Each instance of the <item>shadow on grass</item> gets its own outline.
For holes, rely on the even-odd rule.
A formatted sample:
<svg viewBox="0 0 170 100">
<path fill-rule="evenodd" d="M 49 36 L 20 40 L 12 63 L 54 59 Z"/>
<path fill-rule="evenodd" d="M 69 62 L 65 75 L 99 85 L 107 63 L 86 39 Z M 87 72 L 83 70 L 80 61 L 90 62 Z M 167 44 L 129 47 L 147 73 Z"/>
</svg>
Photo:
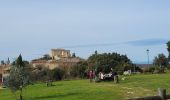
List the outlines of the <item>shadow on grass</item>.
<svg viewBox="0 0 170 100">
<path fill-rule="evenodd" d="M 59 98 L 64 97 L 78 95 L 83 93 L 66 93 L 64 94 L 55 94 L 47 96 L 34 97 L 33 100 L 37 100 L 50 99 L 57 98 L 55 99 Z"/>
</svg>

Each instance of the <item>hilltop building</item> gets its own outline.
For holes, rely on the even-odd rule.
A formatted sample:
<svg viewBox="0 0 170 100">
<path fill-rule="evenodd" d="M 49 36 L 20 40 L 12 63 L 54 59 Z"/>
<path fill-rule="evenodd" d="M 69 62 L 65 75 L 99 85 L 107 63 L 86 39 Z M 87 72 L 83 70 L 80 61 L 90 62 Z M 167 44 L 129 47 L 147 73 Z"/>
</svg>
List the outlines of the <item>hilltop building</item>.
<svg viewBox="0 0 170 100">
<path fill-rule="evenodd" d="M 52 69 L 59 67 L 64 67 L 68 69 L 66 70 L 70 70 L 70 67 L 76 64 L 81 61 L 83 61 L 85 60 L 79 57 L 74 57 L 76 56 L 72 57 L 71 53 L 70 55 L 70 50 L 60 49 L 52 49 L 50 53 L 44 57 L 39 59 L 32 60 L 31 65 L 32 63 L 33 68 L 37 68 L 38 66 L 42 66 L 47 68 Z M 3 78 L 8 75 L 9 75 L 10 71 L 10 67 L 11 65 L 9 59 L 8 58 L 7 62 L 4 62 L 4 63 L 0 65 L 0 84 L 1 86 L 3 82 Z"/>
<path fill-rule="evenodd" d="M 81 61 L 83 61 L 83 59 L 79 57 L 72 57 L 70 53 L 70 50 L 60 49 L 51 49 L 51 52 L 49 54 L 50 58 L 49 56 L 47 60 L 47 57 L 34 60 L 31 62 L 34 68 L 36 68 L 38 66 L 42 66 L 46 67 L 50 69 L 53 69 L 57 67 L 62 67 L 62 66 L 70 68 L 68 67 L 72 66 Z"/>
<path fill-rule="evenodd" d="M 50 55 L 50 56 L 53 60 L 57 60 L 61 58 L 70 58 L 71 57 L 70 50 L 60 49 L 52 49 Z"/>
</svg>

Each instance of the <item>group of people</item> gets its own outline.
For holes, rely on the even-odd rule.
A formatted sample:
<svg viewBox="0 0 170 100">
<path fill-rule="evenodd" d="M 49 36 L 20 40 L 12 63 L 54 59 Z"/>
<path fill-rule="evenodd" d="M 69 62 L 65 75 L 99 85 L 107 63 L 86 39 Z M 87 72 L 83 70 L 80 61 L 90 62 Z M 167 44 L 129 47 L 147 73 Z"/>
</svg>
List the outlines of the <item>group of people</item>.
<svg viewBox="0 0 170 100">
<path fill-rule="evenodd" d="M 96 76 L 95 71 L 91 70 L 89 73 L 90 82 L 94 81 L 92 80 L 95 79 Z"/>
<path fill-rule="evenodd" d="M 99 72 L 99 79 L 102 80 L 114 80 L 115 77 L 118 76 L 117 72 L 111 72 L 107 74 L 102 73 L 104 72 Z"/>
<path fill-rule="evenodd" d="M 114 80 L 115 83 L 118 83 L 118 76 L 117 72 L 113 71 L 113 69 L 111 69 L 111 72 L 107 74 L 102 73 L 104 72 L 99 72 L 98 77 L 98 78 L 100 81 L 107 80 Z M 89 76 L 90 81 L 91 83 L 94 79 L 95 81 L 96 76 L 97 78 L 95 71 L 91 70 L 91 72 L 90 70 L 88 74 Z"/>
</svg>

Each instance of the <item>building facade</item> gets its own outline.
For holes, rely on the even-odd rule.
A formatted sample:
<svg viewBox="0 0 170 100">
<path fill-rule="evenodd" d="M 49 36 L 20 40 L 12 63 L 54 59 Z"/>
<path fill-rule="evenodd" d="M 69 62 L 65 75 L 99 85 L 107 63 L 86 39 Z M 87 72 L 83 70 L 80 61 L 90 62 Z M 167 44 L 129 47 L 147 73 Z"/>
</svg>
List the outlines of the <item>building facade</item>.
<svg viewBox="0 0 170 100">
<path fill-rule="evenodd" d="M 52 49 L 50 55 L 50 56 L 53 60 L 57 60 L 61 58 L 67 58 L 71 57 L 70 50 L 60 49 Z"/>
<path fill-rule="evenodd" d="M 52 49 L 49 55 L 50 55 L 51 59 L 45 59 L 35 60 L 31 62 L 34 68 L 38 67 L 36 66 L 41 66 L 46 67 L 50 69 L 53 69 L 59 67 L 66 67 L 70 68 L 69 67 L 74 65 L 81 61 L 82 61 L 84 60 L 78 57 L 71 57 L 70 50 L 60 49 Z"/>
<path fill-rule="evenodd" d="M 9 75 L 10 71 L 10 66 L 12 65 L 8 64 L 3 64 L 5 65 L 0 65 L 0 85 L 2 85 L 4 78 L 5 77 Z"/>
</svg>

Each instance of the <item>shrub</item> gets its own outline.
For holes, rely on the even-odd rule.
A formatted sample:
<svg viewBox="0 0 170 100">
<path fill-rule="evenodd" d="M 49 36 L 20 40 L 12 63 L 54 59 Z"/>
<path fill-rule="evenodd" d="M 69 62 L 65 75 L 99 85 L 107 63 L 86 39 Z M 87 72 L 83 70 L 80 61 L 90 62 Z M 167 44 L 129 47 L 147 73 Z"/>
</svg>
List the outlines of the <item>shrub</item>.
<svg viewBox="0 0 170 100">
<path fill-rule="evenodd" d="M 56 80 L 62 80 L 64 77 L 66 73 L 66 71 L 61 68 L 56 68 L 54 69 L 48 72 L 50 73 L 48 74 L 51 79 Z"/>
<path fill-rule="evenodd" d="M 33 70 L 31 74 L 32 80 L 35 81 L 39 81 L 44 82 L 48 80 L 49 79 L 48 72 L 49 74 L 49 69 L 43 66 L 40 66 L 40 65 L 36 67 L 37 68 Z"/>
<path fill-rule="evenodd" d="M 86 68 L 87 70 L 87 62 L 80 62 L 74 66 L 72 66 L 70 74 L 72 75 L 70 76 L 76 77 L 83 78 L 87 77 Z"/>
</svg>

